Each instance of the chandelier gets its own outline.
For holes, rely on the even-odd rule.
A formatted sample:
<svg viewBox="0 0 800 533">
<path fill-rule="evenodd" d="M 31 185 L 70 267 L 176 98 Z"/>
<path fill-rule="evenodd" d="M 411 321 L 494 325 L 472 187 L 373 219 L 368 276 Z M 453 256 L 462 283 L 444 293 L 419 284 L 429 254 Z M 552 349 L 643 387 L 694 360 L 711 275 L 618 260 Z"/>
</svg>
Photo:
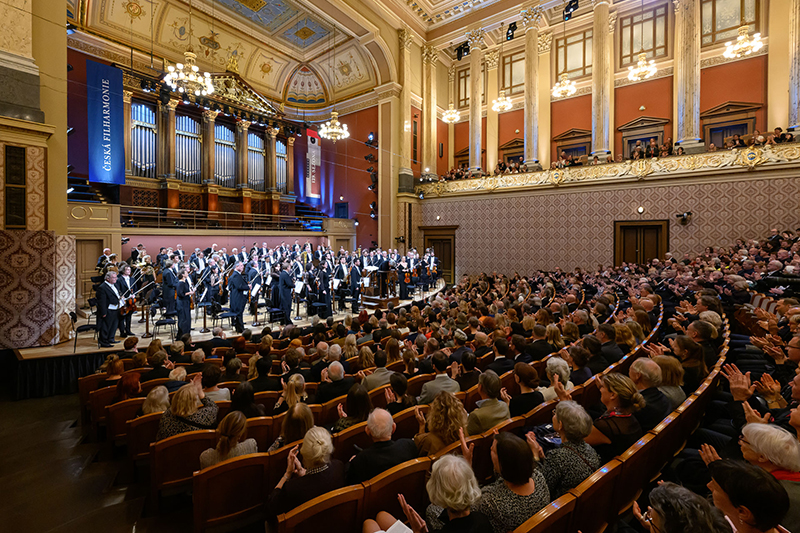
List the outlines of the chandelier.
<svg viewBox="0 0 800 533">
<path fill-rule="evenodd" d="M 442 116 L 443 121 L 449 124 L 457 122 L 460 118 L 460 114 L 458 110 L 454 109 L 454 105 L 450 102 L 448 110 L 445 111 Z"/>
<path fill-rule="evenodd" d="M 319 129 L 319 133 L 320 137 L 331 141 L 335 144 L 339 140 L 348 138 L 350 135 L 346 124 L 341 124 L 338 119 L 338 113 L 335 109 L 335 77 L 333 71 L 336 65 L 335 52 L 336 54 L 335 45 L 335 24 L 333 30 L 333 64 L 331 70 L 332 75 L 334 96 L 333 101 L 334 106 L 331 115 L 330 120 L 324 124 Z"/>
<path fill-rule="evenodd" d="M 350 135 L 346 124 L 341 124 L 338 119 L 338 112 L 332 110 L 330 120 L 321 126 L 320 125 L 319 133 L 320 137 L 330 140 L 335 144 L 339 140 L 348 138 Z"/>
<path fill-rule="evenodd" d="M 505 95 L 505 91 L 501 89 L 499 97 L 493 101 L 492 106 L 492 110 L 496 112 L 502 112 L 510 110 L 513 106 L 510 98 Z"/>
<path fill-rule="evenodd" d="M 628 75 L 628 79 L 633 82 L 644 80 L 654 76 L 657 72 L 654 60 L 647 61 L 645 52 L 641 52 L 638 56 L 637 64 L 635 67 L 631 66 L 627 67 L 629 71 Z"/>
<path fill-rule="evenodd" d="M 213 84 L 209 73 L 205 72 L 201 75 L 198 68 L 195 63 L 197 55 L 192 52 L 190 47 L 184 54 L 184 63 L 178 63 L 174 66 L 168 66 L 168 72 L 163 81 L 173 90 L 180 93 L 193 94 L 196 96 L 213 94 L 214 90 Z"/>
<path fill-rule="evenodd" d="M 561 73 L 559 80 L 553 87 L 551 93 L 556 98 L 564 98 L 573 95 L 577 90 L 575 83 L 568 79 L 568 73 Z"/>
<path fill-rule="evenodd" d="M 738 58 L 749 55 L 760 50 L 763 46 L 761 39 L 760 33 L 755 33 L 751 38 L 749 35 L 749 26 L 743 23 L 738 29 L 738 36 L 736 42 L 727 42 L 724 57 L 729 59 Z"/>
</svg>

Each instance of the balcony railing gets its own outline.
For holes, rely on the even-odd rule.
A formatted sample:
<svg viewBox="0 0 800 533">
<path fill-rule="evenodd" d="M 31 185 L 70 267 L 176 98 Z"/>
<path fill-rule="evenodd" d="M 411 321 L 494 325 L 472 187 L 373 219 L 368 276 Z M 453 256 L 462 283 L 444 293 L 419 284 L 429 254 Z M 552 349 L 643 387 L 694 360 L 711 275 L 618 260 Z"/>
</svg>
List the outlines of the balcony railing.
<svg viewBox="0 0 800 533">
<path fill-rule="evenodd" d="M 231 230 L 238 229 L 264 231 L 308 231 L 323 232 L 323 222 L 326 217 L 270 215 L 194 210 L 189 210 L 132 206 L 120 206 L 120 223 L 122 227 L 200 230 Z"/>
<path fill-rule="evenodd" d="M 755 148 L 738 149 L 664 158 L 656 158 L 588 166 L 581 166 L 518 174 L 509 174 L 469 179 L 424 183 L 417 186 L 417 193 L 423 193 L 426 198 L 431 197 L 483 193 L 502 191 L 551 188 L 566 185 L 583 185 L 643 180 L 649 178 L 676 178 L 704 172 L 726 171 L 732 173 L 757 169 L 776 169 L 800 166 L 800 143 L 788 143 Z"/>
</svg>

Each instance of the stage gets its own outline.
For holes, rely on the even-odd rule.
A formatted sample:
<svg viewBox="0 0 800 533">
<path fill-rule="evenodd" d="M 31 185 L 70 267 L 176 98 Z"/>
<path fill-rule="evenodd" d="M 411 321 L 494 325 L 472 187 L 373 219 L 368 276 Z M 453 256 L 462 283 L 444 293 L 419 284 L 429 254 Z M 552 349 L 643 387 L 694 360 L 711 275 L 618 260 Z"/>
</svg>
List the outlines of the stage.
<svg viewBox="0 0 800 533">
<path fill-rule="evenodd" d="M 56 345 L 13 350 L 16 360 L 14 394 L 14 399 L 49 396 L 77 392 L 77 378 L 93 373 L 102 363 L 107 355 L 123 350 L 123 339 L 116 337 L 119 343 L 109 348 L 99 348 L 91 330 L 78 334 L 76 343 L 74 339 Z M 160 339 L 165 346 L 173 340 L 169 328 L 159 330 L 158 337 L 142 338 L 146 331 L 154 332 L 154 322 L 151 316 L 149 330 L 142 319 L 142 311 L 137 311 L 132 317 L 131 330 L 139 338 L 138 349 L 144 352 L 154 338 Z M 416 302 L 425 301 L 445 288 L 445 280 L 439 279 L 435 289 L 424 292 L 418 291 L 413 299 L 401 300 L 395 309 L 402 307 L 409 308 Z M 201 342 L 211 338 L 211 332 L 201 333 L 204 325 L 203 312 L 192 312 L 192 342 Z M 265 326 L 279 327 L 279 323 L 267 323 L 267 312 L 258 312 L 259 326 L 252 326 L 255 318 L 247 309 L 244 315 L 246 328 L 258 334 Z M 301 320 L 293 320 L 294 324 L 300 326 L 310 325 L 311 321 L 305 313 L 305 305 L 300 305 Z M 226 319 L 219 324 L 229 339 L 238 336 Z M 76 329 L 88 323 L 95 323 L 94 316 L 87 319 L 79 318 L 75 325 Z M 334 303 L 334 321 L 341 322 L 350 311 L 338 313 Z M 207 328 L 211 330 L 212 320 L 210 314 L 206 319 Z M 362 300 L 362 308 L 372 315 L 375 310 L 365 308 Z M 293 312 L 298 309 L 293 305 Z"/>
</svg>

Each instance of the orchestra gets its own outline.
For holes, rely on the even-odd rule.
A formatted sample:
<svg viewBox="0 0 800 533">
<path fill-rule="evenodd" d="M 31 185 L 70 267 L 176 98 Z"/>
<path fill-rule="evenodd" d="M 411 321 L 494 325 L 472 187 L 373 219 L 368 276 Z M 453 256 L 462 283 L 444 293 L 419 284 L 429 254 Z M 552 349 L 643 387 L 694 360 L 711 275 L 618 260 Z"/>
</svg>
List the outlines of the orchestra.
<svg viewBox="0 0 800 533">
<path fill-rule="evenodd" d="M 350 300 L 352 313 L 357 314 L 361 307 L 362 295 L 378 295 L 382 298 L 399 296 L 402 301 L 411 298 L 410 288 L 417 287 L 427 290 L 434 286 L 439 276 L 439 260 L 431 249 L 424 250 L 422 256 L 415 248 L 402 255 L 397 250 L 357 249 L 351 252 L 341 247 L 336 251 L 324 245 L 301 244 L 296 239 L 291 246 L 284 243 L 271 248 L 265 243 L 231 249 L 230 255 L 226 248 L 213 244 L 205 249 L 184 250 L 181 246 L 160 248 L 154 263 L 141 243 L 135 248 L 127 262 L 117 262 L 110 249 L 105 249 L 97 262 L 97 269 L 104 277 L 104 282 L 94 286 L 98 300 L 98 338 L 101 346 L 112 346 L 117 328 L 121 338 L 132 335 L 131 322 L 133 313 L 141 308 L 143 323 L 145 305 L 167 318 L 176 318 L 179 335 L 191 332 L 191 310 L 198 312 L 202 306 L 215 317 L 227 304 L 234 315 L 231 326 L 239 333 L 244 330 L 244 313 L 246 309 L 256 318 L 260 306 L 279 312 L 281 324 L 292 324 L 292 306 L 305 304 L 308 315 L 318 314 L 321 320 L 333 315 L 334 304 L 339 312 L 345 311 Z"/>
</svg>

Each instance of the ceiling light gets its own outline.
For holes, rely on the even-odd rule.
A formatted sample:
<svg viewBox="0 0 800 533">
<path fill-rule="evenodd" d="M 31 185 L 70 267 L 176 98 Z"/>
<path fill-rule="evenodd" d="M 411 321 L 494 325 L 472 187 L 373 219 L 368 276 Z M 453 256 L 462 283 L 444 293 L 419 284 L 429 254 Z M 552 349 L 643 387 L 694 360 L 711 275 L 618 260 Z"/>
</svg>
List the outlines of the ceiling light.
<svg viewBox="0 0 800 533">
<path fill-rule="evenodd" d="M 454 109 L 454 105 L 450 102 L 448 110 L 444 112 L 442 116 L 442 120 L 448 124 L 457 122 L 460 118 L 460 114 L 458 110 Z"/>
<path fill-rule="evenodd" d="M 567 72 L 560 75 L 559 81 L 553 87 L 551 92 L 554 98 L 562 98 L 570 96 L 574 94 L 577 90 L 574 81 L 569 80 Z"/>
<path fill-rule="evenodd" d="M 751 38 L 749 35 L 749 26 L 744 24 L 738 28 L 738 36 L 736 42 L 727 42 L 724 57 L 731 59 L 738 58 L 749 55 L 760 50 L 763 46 L 760 33 L 755 33 Z"/>
</svg>

